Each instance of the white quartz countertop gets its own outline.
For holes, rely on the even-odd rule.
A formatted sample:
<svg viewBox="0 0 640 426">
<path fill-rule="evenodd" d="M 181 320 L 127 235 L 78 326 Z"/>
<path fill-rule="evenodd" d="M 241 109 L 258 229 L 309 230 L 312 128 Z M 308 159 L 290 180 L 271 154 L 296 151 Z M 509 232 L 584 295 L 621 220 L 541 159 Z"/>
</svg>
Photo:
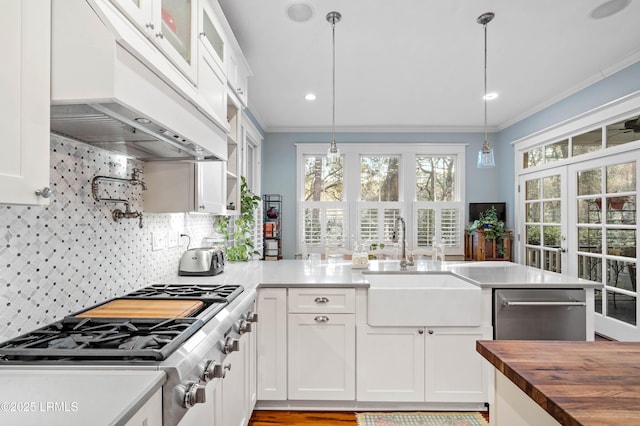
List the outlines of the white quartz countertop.
<svg viewBox="0 0 640 426">
<path fill-rule="evenodd" d="M 47 425 L 83 426 L 95 424 L 114 425 L 123 424 L 131 418 L 166 381 L 165 372 L 155 371 L 108 371 L 77 369 L 60 369 L 50 370 L 37 368 L 23 369 L 14 366 L 11 370 L 0 370 L 0 425 L 38 426 Z"/>
<path fill-rule="evenodd" d="M 267 287 L 313 287 L 318 285 L 336 287 L 369 287 L 366 274 L 375 273 L 401 273 L 399 261 L 370 261 L 367 269 L 353 268 L 348 261 L 333 263 L 323 261 L 318 265 L 306 260 L 256 261 L 226 263 L 224 273 L 212 277 L 179 277 L 168 281 L 178 283 L 190 283 L 194 282 L 218 284 L 240 284 L 246 288 Z M 407 270 L 408 273 L 433 273 L 441 272 L 455 274 L 483 288 L 599 288 L 602 284 L 561 274 L 546 271 L 510 262 L 471 262 L 451 261 L 441 262 L 421 260 Z"/>
</svg>

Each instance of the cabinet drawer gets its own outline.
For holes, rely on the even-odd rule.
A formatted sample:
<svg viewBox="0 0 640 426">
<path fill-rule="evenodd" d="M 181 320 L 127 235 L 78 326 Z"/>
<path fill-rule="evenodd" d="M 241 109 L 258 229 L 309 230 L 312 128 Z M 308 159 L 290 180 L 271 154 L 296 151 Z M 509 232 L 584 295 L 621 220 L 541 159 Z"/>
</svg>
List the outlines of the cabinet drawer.
<svg viewBox="0 0 640 426">
<path fill-rule="evenodd" d="M 312 288 L 296 289 L 289 289 L 288 300 L 288 311 L 291 313 L 355 313 L 355 288 Z"/>
</svg>

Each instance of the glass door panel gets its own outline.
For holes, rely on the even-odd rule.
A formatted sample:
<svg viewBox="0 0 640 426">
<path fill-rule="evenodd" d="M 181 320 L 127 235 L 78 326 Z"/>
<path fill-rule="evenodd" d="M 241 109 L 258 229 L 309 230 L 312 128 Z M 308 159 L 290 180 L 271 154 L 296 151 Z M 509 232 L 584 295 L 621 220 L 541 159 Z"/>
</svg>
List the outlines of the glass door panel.
<svg viewBox="0 0 640 426">
<path fill-rule="evenodd" d="M 577 275 L 581 278 L 602 283 L 604 289 L 595 291 L 596 303 L 596 330 L 615 339 L 624 339 L 623 334 L 617 334 L 628 327 L 637 325 L 637 296 L 635 278 L 637 260 L 636 161 L 629 161 L 629 154 L 591 161 L 569 167 L 570 173 L 575 179 L 575 187 L 570 190 L 569 199 L 576 198 L 576 204 L 575 247 L 577 254 L 575 258 Z"/>
<path fill-rule="evenodd" d="M 556 170 L 551 172 L 539 172 L 526 177 L 521 177 L 520 188 L 524 187 L 524 209 L 525 215 L 524 231 L 519 233 L 525 235 L 524 260 L 526 265 L 558 273 L 562 272 L 564 249 L 563 245 L 565 232 L 563 223 L 566 219 L 563 214 L 562 195 L 567 190 L 563 188 L 565 172 L 560 172 Z"/>
<path fill-rule="evenodd" d="M 190 0 L 183 1 L 167 0 L 162 0 L 161 12 L 162 28 L 162 33 L 166 39 L 187 63 L 191 63 L 192 14 L 191 9 L 192 5 Z"/>
</svg>

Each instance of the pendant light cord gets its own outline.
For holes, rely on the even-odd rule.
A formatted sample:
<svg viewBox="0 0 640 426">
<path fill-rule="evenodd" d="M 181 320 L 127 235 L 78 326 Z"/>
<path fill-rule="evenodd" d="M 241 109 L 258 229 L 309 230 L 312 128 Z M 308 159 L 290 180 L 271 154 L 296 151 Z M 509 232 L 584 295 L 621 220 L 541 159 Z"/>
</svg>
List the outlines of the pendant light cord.
<svg viewBox="0 0 640 426">
<path fill-rule="evenodd" d="M 335 18 L 332 22 L 332 148 L 335 143 L 335 85 L 336 87 L 335 80 L 335 22 Z"/>
<path fill-rule="evenodd" d="M 487 23 L 483 23 L 484 31 L 484 97 L 483 95 L 484 103 L 484 141 L 483 150 L 487 152 L 489 148 L 488 144 L 487 129 Z"/>
</svg>

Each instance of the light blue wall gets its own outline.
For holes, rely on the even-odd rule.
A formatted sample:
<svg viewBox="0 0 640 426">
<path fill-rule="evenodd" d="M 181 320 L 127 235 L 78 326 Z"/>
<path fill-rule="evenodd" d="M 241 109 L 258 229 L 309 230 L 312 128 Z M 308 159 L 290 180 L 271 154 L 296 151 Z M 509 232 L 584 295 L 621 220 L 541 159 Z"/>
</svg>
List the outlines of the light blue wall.
<svg viewBox="0 0 640 426">
<path fill-rule="evenodd" d="M 500 177 L 498 187 L 498 198 L 507 201 L 508 211 L 508 218 L 514 218 L 515 181 L 514 176 L 515 171 L 513 142 L 526 136 L 586 112 L 610 102 L 640 90 L 640 62 L 636 62 L 614 74 L 605 78 L 594 84 L 505 129 L 497 134 L 496 150 L 499 154 L 499 158 L 505 162 L 498 162 L 498 154 L 495 162 L 500 165 Z M 509 227 L 513 228 L 513 223 L 508 223 Z"/>
<path fill-rule="evenodd" d="M 497 168 L 482 170 L 475 168 L 476 155 L 482 144 L 482 133 L 336 133 L 336 141 L 346 143 L 467 143 L 466 202 L 499 201 L 506 201 L 508 210 L 507 215 L 509 228 L 513 228 L 514 204 L 514 167 L 513 158 L 514 152 L 511 142 L 631 93 L 640 90 L 640 61 L 567 98 L 503 130 L 497 134 L 490 135 L 489 143 L 495 150 Z M 293 258 L 297 239 L 296 230 L 296 157 L 295 143 L 322 143 L 328 145 L 330 140 L 330 133 L 265 133 L 262 152 L 262 193 L 283 194 L 283 254 L 285 258 Z"/>
</svg>

